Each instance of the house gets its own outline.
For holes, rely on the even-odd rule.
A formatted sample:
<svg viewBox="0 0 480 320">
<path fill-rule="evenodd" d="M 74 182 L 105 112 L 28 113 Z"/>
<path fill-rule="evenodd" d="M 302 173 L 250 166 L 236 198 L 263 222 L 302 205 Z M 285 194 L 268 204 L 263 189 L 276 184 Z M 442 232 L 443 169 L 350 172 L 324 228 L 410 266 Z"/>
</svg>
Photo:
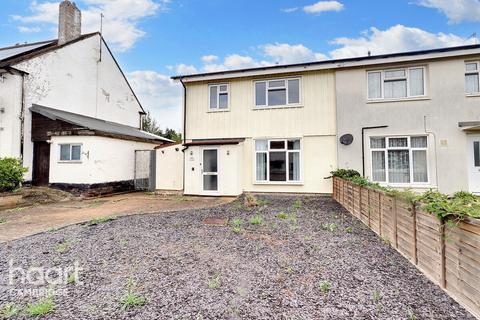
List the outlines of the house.
<svg viewBox="0 0 480 320">
<path fill-rule="evenodd" d="M 172 77 L 184 86 L 184 191 L 188 194 L 221 195 L 235 195 L 245 192 L 277 192 L 332 193 L 331 181 L 326 179 L 330 171 L 338 167 L 355 169 L 373 181 L 394 187 L 426 189 L 435 188 L 447 193 L 464 190 L 480 193 L 480 94 L 479 90 L 480 46 L 471 45 L 461 47 L 295 64 L 179 76 Z"/>
<path fill-rule="evenodd" d="M 28 169 L 25 179 L 35 185 L 49 185 L 74 190 L 102 188 L 104 190 L 117 191 L 131 188 L 134 175 L 135 150 L 152 150 L 157 146 L 170 140 L 141 131 L 141 121 L 145 112 L 114 57 L 100 33 L 81 34 L 81 13 L 74 4 L 65 0 L 60 4 L 59 19 L 59 35 L 57 40 L 18 45 L 0 49 L 0 157 L 19 157 Z"/>
</svg>

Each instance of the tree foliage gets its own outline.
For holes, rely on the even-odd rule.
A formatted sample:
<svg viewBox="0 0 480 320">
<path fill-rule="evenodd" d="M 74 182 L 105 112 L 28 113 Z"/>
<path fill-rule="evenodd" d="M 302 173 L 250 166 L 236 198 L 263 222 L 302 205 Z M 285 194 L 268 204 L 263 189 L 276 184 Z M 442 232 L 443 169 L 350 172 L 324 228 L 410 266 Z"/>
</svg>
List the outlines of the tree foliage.
<svg viewBox="0 0 480 320">
<path fill-rule="evenodd" d="M 20 160 L 13 158 L 9 158 L 8 157 L 0 159 L 0 191 L 4 192 L 5 191 L 11 191 L 18 187 L 23 180 L 24 173 L 28 171 L 27 168 L 23 167 Z"/>
<path fill-rule="evenodd" d="M 177 142 L 182 140 L 182 136 L 180 132 L 176 132 L 176 130 L 168 128 L 165 129 L 165 131 L 161 129 L 156 120 L 151 114 L 148 110 L 146 114 L 143 118 L 142 122 L 142 126 L 143 130 L 148 132 Z"/>
</svg>

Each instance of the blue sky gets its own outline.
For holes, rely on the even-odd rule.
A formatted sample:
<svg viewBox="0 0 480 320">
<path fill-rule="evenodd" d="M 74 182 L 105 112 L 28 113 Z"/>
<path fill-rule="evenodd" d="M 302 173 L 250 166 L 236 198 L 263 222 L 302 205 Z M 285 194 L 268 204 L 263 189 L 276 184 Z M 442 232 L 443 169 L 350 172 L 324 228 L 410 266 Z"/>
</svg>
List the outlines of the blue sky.
<svg viewBox="0 0 480 320">
<path fill-rule="evenodd" d="M 475 32 L 480 32 L 480 0 L 370 0 L 366 1 L 352 0 L 325 1 L 305 0 L 259 0 L 253 1 L 205 0 L 78 0 L 77 4 L 82 11 L 83 32 L 99 30 L 100 11 L 105 14 L 104 35 L 110 45 L 145 107 L 151 110 L 162 127 L 180 128 L 181 119 L 180 104 L 181 91 L 179 85 L 169 80 L 169 75 L 268 65 L 275 63 L 289 63 L 364 55 L 370 50 L 374 54 L 468 44 L 474 41 L 470 36 Z M 0 46 L 55 38 L 58 7 L 58 0 L 1 0 L 0 11 Z"/>
</svg>

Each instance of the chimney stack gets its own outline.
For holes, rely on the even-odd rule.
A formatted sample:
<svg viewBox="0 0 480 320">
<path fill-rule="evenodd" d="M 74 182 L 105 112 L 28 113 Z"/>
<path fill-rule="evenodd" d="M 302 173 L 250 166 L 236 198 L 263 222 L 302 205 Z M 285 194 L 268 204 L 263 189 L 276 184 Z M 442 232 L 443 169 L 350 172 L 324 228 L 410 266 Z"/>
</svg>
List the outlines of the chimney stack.
<svg viewBox="0 0 480 320">
<path fill-rule="evenodd" d="M 75 3 L 73 3 L 67 0 L 65 0 L 60 3 L 59 8 L 59 25 L 58 44 L 61 45 L 76 39 L 81 36 L 81 14 L 80 10 L 76 7 Z"/>
</svg>

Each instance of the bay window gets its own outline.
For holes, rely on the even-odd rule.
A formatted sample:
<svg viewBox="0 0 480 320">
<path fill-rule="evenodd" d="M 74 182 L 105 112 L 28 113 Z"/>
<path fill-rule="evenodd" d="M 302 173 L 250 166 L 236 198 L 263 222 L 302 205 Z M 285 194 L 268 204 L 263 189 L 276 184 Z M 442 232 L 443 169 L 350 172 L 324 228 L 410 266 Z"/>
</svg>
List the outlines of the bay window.
<svg viewBox="0 0 480 320">
<path fill-rule="evenodd" d="M 370 138 L 371 159 L 372 173 L 372 180 L 375 182 L 383 182 L 395 184 L 428 183 L 427 146 L 427 136 L 413 136 L 411 137 L 374 137 Z"/>
<path fill-rule="evenodd" d="M 368 100 L 397 99 L 425 96 L 425 67 L 412 67 L 410 68 L 405 68 L 371 71 L 367 72 Z"/>
<path fill-rule="evenodd" d="M 221 84 L 217 85 L 209 85 L 209 110 L 213 111 L 218 110 L 223 110 L 228 109 L 229 101 L 229 88 L 228 84 Z"/>
<path fill-rule="evenodd" d="M 255 107 L 285 106 L 298 105 L 300 102 L 300 78 L 288 78 L 286 79 L 280 79 L 260 81 L 254 82 L 255 98 Z"/>
<path fill-rule="evenodd" d="M 300 157 L 301 151 L 299 139 L 284 139 L 276 140 L 255 140 L 255 180 L 258 182 L 300 182 Z"/>
<path fill-rule="evenodd" d="M 466 69 L 465 71 L 466 93 L 469 94 L 476 94 L 480 93 L 479 80 L 479 63 L 477 62 L 467 62 L 465 65 Z"/>
</svg>

